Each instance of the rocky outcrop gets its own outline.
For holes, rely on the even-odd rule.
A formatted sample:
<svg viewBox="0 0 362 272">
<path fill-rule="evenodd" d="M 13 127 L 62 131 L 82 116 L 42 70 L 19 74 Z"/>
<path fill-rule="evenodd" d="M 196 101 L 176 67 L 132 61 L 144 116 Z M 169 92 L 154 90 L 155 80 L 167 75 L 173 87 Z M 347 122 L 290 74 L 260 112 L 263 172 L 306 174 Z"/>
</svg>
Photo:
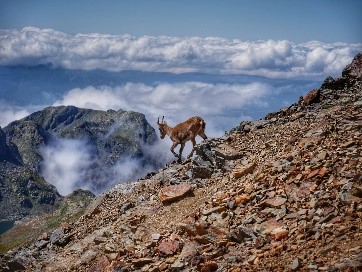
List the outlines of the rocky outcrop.
<svg viewBox="0 0 362 272">
<path fill-rule="evenodd" d="M 221 138 L 208 140 L 197 146 L 197 156 L 180 164 L 174 163 L 138 182 L 114 187 L 95 201 L 91 211 L 66 228 L 52 233 L 54 245 L 40 249 L 35 244 L 4 255 L 2 265 L 3 271 L 10 271 L 10 266 L 16 264 L 24 270 L 67 271 L 292 271 L 360 271 L 362 267 L 362 240 L 360 228 L 362 224 L 362 170 L 361 166 L 362 142 L 362 82 L 345 76 L 342 80 L 355 83 L 342 87 L 331 84 L 329 88 L 321 88 L 321 101 L 307 106 L 296 104 L 265 119 L 253 122 L 244 122 Z M 193 195 L 180 193 L 172 202 L 162 203 L 163 192 L 170 190 L 176 192 L 177 185 L 189 184 Z M 211 175 L 194 175 L 194 168 L 207 168 Z M 55 238 L 61 236 L 59 244 Z"/>
<path fill-rule="evenodd" d="M 352 64 L 347 65 L 347 67 L 343 70 L 342 74 L 342 78 L 346 78 L 349 81 L 356 82 L 354 81 L 359 80 L 359 82 L 362 78 L 362 53 L 360 53 L 356 55 L 356 56 L 351 63 Z"/>
<path fill-rule="evenodd" d="M 53 211 L 56 207 L 56 205 L 61 199 L 61 197 L 54 186 L 48 183 L 40 176 L 35 172 L 25 167 L 6 162 L 2 162 L 0 165 L 0 192 L 1 196 L 0 203 L 0 215 L 1 221 L 18 220 L 28 215 L 36 215 Z"/>
</svg>

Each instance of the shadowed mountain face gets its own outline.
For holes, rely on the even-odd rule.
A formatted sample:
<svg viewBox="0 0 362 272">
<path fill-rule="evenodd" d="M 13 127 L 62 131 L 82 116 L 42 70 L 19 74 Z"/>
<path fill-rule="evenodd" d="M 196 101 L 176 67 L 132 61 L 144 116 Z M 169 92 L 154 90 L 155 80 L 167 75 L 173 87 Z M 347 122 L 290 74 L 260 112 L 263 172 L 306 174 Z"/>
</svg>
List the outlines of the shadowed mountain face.
<svg viewBox="0 0 362 272">
<path fill-rule="evenodd" d="M 156 160 L 147 155 L 146 149 L 157 141 L 155 130 L 148 123 L 143 114 L 119 110 L 99 111 L 87 109 L 82 109 L 72 106 L 61 106 L 59 107 L 49 107 L 34 113 L 23 119 L 13 122 L 4 128 L 0 130 L 0 204 L 2 208 L 0 217 L 4 220 L 13 218 L 17 219 L 27 215 L 44 211 L 42 204 L 48 211 L 61 197 L 58 192 L 62 194 L 67 194 L 78 188 L 85 188 L 97 193 L 109 188 L 116 183 L 124 181 L 128 178 L 136 178 L 143 174 L 143 170 L 158 167 Z M 130 173 L 125 174 L 128 170 L 126 162 L 130 161 L 137 162 Z"/>
</svg>

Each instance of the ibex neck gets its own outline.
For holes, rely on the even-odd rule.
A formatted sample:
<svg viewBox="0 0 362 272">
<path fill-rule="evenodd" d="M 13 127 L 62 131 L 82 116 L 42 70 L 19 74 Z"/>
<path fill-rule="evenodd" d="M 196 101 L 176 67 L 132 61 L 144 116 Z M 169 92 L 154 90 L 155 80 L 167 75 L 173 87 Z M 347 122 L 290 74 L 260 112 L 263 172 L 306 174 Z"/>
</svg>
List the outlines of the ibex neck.
<svg viewBox="0 0 362 272">
<path fill-rule="evenodd" d="M 173 128 L 168 125 L 167 124 L 166 122 L 165 126 L 165 130 L 167 135 L 170 136 L 171 132 L 172 132 Z"/>
</svg>

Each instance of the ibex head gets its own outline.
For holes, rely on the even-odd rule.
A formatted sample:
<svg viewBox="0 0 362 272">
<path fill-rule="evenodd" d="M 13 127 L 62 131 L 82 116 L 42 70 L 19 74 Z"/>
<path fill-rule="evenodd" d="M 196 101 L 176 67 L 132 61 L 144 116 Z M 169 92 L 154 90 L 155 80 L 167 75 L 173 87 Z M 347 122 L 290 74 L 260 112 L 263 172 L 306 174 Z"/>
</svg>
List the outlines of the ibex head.
<svg viewBox="0 0 362 272">
<path fill-rule="evenodd" d="M 166 123 L 164 120 L 164 116 L 163 115 L 161 122 L 159 122 L 159 118 L 158 117 L 157 123 L 159 127 L 160 134 L 160 138 L 163 139 L 164 139 L 167 134 L 166 129 L 167 124 Z"/>
</svg>

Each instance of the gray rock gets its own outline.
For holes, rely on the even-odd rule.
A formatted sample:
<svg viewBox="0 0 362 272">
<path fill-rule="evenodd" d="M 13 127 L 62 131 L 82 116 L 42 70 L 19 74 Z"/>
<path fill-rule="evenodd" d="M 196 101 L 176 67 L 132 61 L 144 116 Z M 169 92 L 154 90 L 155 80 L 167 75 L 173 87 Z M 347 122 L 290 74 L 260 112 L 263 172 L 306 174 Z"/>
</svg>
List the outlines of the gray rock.
<svg viewBox="0 0 362 272">
<path fill-rule="evenodd" d="M 295 258 L 290 266 L 290 267 L 292 271 L 296 271 L 299 270 L 300 266 L 300 263 L 298 258 Z"/>
</svg>

